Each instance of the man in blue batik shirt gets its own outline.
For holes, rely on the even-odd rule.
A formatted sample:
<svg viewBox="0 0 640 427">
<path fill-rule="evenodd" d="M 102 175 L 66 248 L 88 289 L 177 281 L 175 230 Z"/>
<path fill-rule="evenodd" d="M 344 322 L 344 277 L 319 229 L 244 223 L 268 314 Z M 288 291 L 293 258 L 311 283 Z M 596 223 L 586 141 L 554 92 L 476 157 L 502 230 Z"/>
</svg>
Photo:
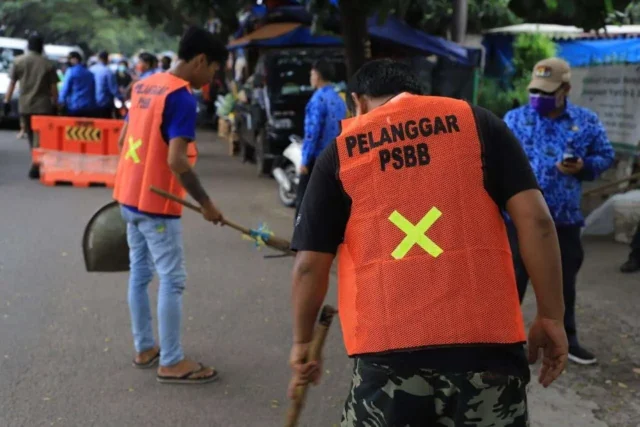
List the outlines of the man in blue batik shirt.
<svg viewBox="0 0 640 427">
<path fill-rule="evenodd" d="M 300 180 L 297 193 L 295 218 L 297 218 L 299 210 L 315 161 L 320 154 L 340 133 L 340 121 L 346 118 L 346 105 L 332 84 L 335 72 L 333 65 L 325 60 L 318 60 L 312 67 L 310 78 L 311 85 L 316 89 L 306 107 L 304 127 L 304 137 L 302 151 L 302 164 L 300 170 Z"/>
<path fill-rule="evenodd" d="M 531 82 L 528 87 L 530 94 L 530 103 L 507 113 L 504 120 L 521 143 L 527 155 L 555 222 L 561 250 L 565 308 L 564 322 L 569 342 L 569 359 L 579 364 L 592 364 L 597 362 L 596 357 L 578 343 L 575 314 L 576 290 L 576 278 L 584 257 L 580 236 L 584 220 L 581 210 L 582 181 L 594 180 L 613 164 L 614 153 L 602 124 L 595 113 L 570 103 L 567 98 L 570 88 L 570 68 L 568 63 L 558 58 L 551 58 L 539 62 L 534 68 Z M 516 233 L 512 223 L 508 223 L 519 292 L 522 301 L 528 281 L 528 274 L 519 255 Z"/>
</svg>

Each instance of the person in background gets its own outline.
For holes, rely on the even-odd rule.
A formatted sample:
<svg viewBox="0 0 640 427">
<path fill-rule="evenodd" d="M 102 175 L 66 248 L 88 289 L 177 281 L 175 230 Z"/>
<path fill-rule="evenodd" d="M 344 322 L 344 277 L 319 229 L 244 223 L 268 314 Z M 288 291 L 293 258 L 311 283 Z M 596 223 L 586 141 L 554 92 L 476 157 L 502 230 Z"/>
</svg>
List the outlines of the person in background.
<svg viewBox="0 0 640 427">
<path fill-rule="evenodd" d="M 19 107 L 22 122 L 31 148 L 33 147 L 34 135 L 31 125 L 31 117 L 35 115 L 54 115 L 56 110 L 58 95 L 57 83 L 58 79 L 54 65 L 43 55 L 44 47 L 44 40 L 42 36 L 36 34 L 29 36 L 27 44 L 28 52 L 16 59 L 10 72 L 10 83 L 4 98 L 5 114 L 10 103 L 18 82 L 20 83 Z M 29 177 L 35 179 L 39 177 L 39 167 L 32 163 L 29 173 Z"/>
<path fill-rule="evenodd" d="M 153 74 L 157 73 L 162 71 L 160 67 L 159 66 L 159 61 L 157 56 L 153 55 L 152 54 L 151 70 Z"/>
<path fill-rule="evenodd" d="M 94 76 L 86 67 L 83 63 L 81 55 L 77 52 L 73 50 L 68 57 L 69 67 L 66 72 L 63 86 L 59 98 L 59 102 L 64 108 L 66 115 L 76 117 L 95 117 L 96 113 L 96 97 L 95 80 Z"/>
<path fill-rule="evenodd" d="M 115 75 L 118 88 L 119 94 L 120 99 L 128 99 L 128 91 L 133 79 L 129 70 L 129 65 L 126 60 L 122 60 L 118 63 L 117 70 L 116 75 Z"/>
<path fill-rule="evenodd" d="M 456 99 L 423 95 L 423 85 L 408 65 L 387 59 L 368 62 L 353 76 L 348 87 L 350 110 L 356 117 L 342 121 L 342 133 L 319 156 L 293 233 L 292 248 L 298 251 L 292 273 L 293 339 L 290 361 L 293 373 L 288 396 L 293 397 L 296 386 L 319 380 L 323 370 L 320 362 L 308 360 L 316 316 L 326 296 L 332 263 L 338 257 L 338 308 L 345 346 L 354 363 L 351 390 L 343 410 L 342 427 L 399 426 L 529 426 L 526 389 L 531 376 L 524 347 L 527 337 L 520 307 L 502 209 L 509 211 L 523 240 L 523 256 L 531 273 L 537 300 L 537 314 L 528 331 L 528 357 L 532 364 L 543 354 L 539 382 L 546 388 L 562 373 L 567 361 L 567 339 L 564 331 L 560 251 L 554 224 L 526 157 L 518 141 L 499 118 L 487 110 Z"/>
<path fill-rule="evenodd" d="M 243 85 L 248 77 L 248 65 L 246 55 L 244 49 L 240 48 L 235 50 L 234 55 L 235 55 L 234 70 L 234 77 L 235 81 L 239 86 Z"/>
<path fill-rule="evenodd" d="M 211 382 L 217 378 L 216 370 L 185 357 L 181 343 L 182 321 L 182 296 L 186 279 L 181 218 L 182 206 L 152 193 L 148 187 L 153 185 L 178 197 L 184 197 L 186 191 L 201 205 L 204 219 L 217 223 L 223 218 L 203 187 L 193 167 L 197 157 L 197 149 L 195 144 L 197 105 L 190 88 L 198 89 L 211 80 L 215 72 L 228 56 L 225 46 L 206 30 L 192 27 L 183 36 L 179 44 L 177 64 L 168 72 L 155 74 L 136 83 L 132 95 L 132 104 L 119 140 L 121 154 L 116 175 L 114 198 L 120 203 L 122 216 L 127 223 L 127 235 L 130 251 L 129 304 L 134 345 L 136 353 L 133 364 L 137 368 L 151 368 L 157 365 L 157 380 L 162 383 L 195 384 Z M 155 270 L 159 277 L 158 306 L 158 325 L 159 347 L 154 338 L 148 288 Z"/>
<path fill-rule="evenodd" d="M 138 68 L 139 74 L 138 79 L 143 79 L 149 76 L 154 74 L 156 72 L 157 64 L 157 58 L 153 55 L 147 52 L 142 52 L 138 57 Z"/>
<path fill-rule="evenodd" d="M 580 237 L 584 219 L 581 209 L 582 181 L 594 180 L 613 164 L 614 152 L 602 124 L 595 113 L 570 103 L 568 97 L 571 88 L 570 81 L 571 70 L 567 62 L 557 57 L 538 61 L 533 70 L 532 79 L 528 87 L 530 98 L 529 104 L 508 112 L 504 119 L 508 126 L 520 141 L 528 157 L 555 222 L 561 250 L 565 308 L 564 323 L 569 342 L 569 359 L 580 364 L 592 364 L 597 362 L 596 356 L 579 344 L 577 333 L 575 310 L 576 300 L 576 280 L 584 258 L 584 252 Z M 520 298 L 524 298 L 529 277 L 529 273 L 522 261 L 518 238 L 512 222 L 507 218 Z"/>
<path fill-rule="evenodd" d="M 58 78 L 57 88 L 59 93 L 62 89 L 64 81 L 64 77 L 68 68 L 68 64 L 64 61 L 60 60 L 56 69 L 56 73 Z"/>
<path fill-rule="evenodd" d="M 214 8 L 209 8 L 209 18 L 205 24 L 205 29 L 209 32 L 216 35 L 220 33 L 222 26 L 222 22 L 217 16 Z"/>
<path fill-rule="evenodd" d="M 109 54 L 105 51 L 101 51 L 98 56 L 98 62 L 89 69 L 93 73 L 95 80 L 96 113 L 97 117 L 106 118 L 113 118 L 114 100 L 119 94 L 118 87 L 115 75 L 108 66 L 109 62 Z"/>
<path fill-rule="evenodd" d="M 621 272 L 626 273 L 632 273 L 640 271 L 640 223 L 639 223 L 630 245 L 631 249 L 627 260 L 620 268 Z"/>
<path fill-rule="evenodd" d="M 161 59 L 161 70 L 164 72 L 168 71 L 171 67 L 172 61 L 171 57 L 164 55 Z"/>
<path fill-rule="evenodd" d="M 16 137 L 18 139 L 24 139 L 26 136 L 26 132 L 25 121 L 23 117 L 20 117 L 19 122 L 20 129 L 19 132 Z"/>
<path fill-rule="evenodd" d="M 313 64 L 310 75 L 310 82 L 315 91 L 305 109 L 304 136 L 302 150 L 302 162 L 300 170 L 300 179 L 297 193 L 295 217 L 297 221 L 299 211 L 316 159 L 320 154 L 336 137 L 340 132 L 340 121 L 346 118 L 346 106 L 343 100 L 336 91 L 332 83 L 335 77 L 335 70 L 333 65 L 325 60 L 318 60 Z"/>
</svg>

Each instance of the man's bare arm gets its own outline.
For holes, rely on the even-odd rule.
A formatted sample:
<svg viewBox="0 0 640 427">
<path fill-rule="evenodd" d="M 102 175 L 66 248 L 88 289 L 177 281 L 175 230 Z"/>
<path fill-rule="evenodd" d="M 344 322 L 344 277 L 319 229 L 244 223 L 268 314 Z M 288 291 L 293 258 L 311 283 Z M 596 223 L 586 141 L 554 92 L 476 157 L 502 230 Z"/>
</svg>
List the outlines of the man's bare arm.
<svg viewBox="0 0 640 427">
<path fill-rule="evenodd" d="M 11 100 L 15 90 L 15 88 L 17 84 L 17 80 L 12 79 L 6 92 L 4 102 L 8 104 Z"/>
<path fill-rule="evenodd" d="M 294 343 L 298 344 L 311 342 L 316 318 L 327 293 L 330 269 L 334 258 L 334 254 L 308 251 L 302 251 L 297 254 L 293 271 L 292 284 L 292 294 L 294 333 Z"/>
<path fill-rule="evenodd" d="M 179 180 L 182 185 L 192 198 L 198 202 L 201 206 L 205 207 L 211 204 L 211 200 L 202 186 L 200 181 L 188 160 L 187 149 L 189 142 L 186 138 L 175 138 L 170 140 L 169 145 L 168 159 L 167 159 L 169 167 Z"/>
<path fill-rule="evenodd" d="M 562 321 L 564 314 L 562 271 L 560 251 L 556 228 L 545 201 L 540 191 L 534 189 L 521 192 L 510 198 L 506 205 L 507 210 L 514 223 L 517 230 L 520 253 L 534 288 L 537 301 L 538 315 L 544 318 Z"/>
<path fill-rule="evenodd" d="M 125 121 L 124 125 L 119 136 L 118 143 L 118 147 L 120 152 L 122 151 L 124 143 L 124 140 L 127 132 L 128 126 L 128 121 Z"/>
</svg>

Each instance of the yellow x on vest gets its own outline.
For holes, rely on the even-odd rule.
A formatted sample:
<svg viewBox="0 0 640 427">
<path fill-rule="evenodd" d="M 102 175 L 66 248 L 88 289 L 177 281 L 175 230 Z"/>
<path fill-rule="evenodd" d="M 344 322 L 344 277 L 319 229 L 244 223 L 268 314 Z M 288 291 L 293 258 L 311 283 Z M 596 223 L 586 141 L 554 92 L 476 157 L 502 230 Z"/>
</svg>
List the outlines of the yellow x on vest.
<svg viewBox="0 0 640 427">
<path fill-rule="evenodd" d="M 397 211 L 395 211 L 390 215 L 389 220 L 407 235 L 391 254 L 394 259 L 402 259 L 416 243 L 433 257 L 436 258 L 444 251 L 424 234 L 442 214 L 436 207 L 433 207 L 415 226 Z"/>
<path fill-rule="evenodd" d="M 140 163 L 140 159 L 137 153 L 137 149 L 142 145 L 142 140 L 140 139 L 135 140 L 130 136 L 128 140 L 128 148 L 127 152 L 125 156 L 125 159 L 130 159 L 136 164 Z"/>
</svg>

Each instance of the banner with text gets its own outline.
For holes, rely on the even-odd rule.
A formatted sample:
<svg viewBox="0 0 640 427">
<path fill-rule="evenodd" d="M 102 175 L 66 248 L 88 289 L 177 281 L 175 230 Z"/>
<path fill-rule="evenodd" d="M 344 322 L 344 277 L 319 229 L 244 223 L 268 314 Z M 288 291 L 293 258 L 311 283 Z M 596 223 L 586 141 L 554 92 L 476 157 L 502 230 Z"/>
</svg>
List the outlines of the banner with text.
<svg viewBox="0 0 640 427">
<path fill-rule="evenodd" d="M 588 108 L 598 114 L 606 129 L 610 140 L 618 151 L 636 151 L 640 142 L 640 67 L 636 64 L 628 64 L 626 65 L 602 65 L 576 68 L 572 68 L 572 80 L 571 101 L 577 105 Z"/>
</svg>

